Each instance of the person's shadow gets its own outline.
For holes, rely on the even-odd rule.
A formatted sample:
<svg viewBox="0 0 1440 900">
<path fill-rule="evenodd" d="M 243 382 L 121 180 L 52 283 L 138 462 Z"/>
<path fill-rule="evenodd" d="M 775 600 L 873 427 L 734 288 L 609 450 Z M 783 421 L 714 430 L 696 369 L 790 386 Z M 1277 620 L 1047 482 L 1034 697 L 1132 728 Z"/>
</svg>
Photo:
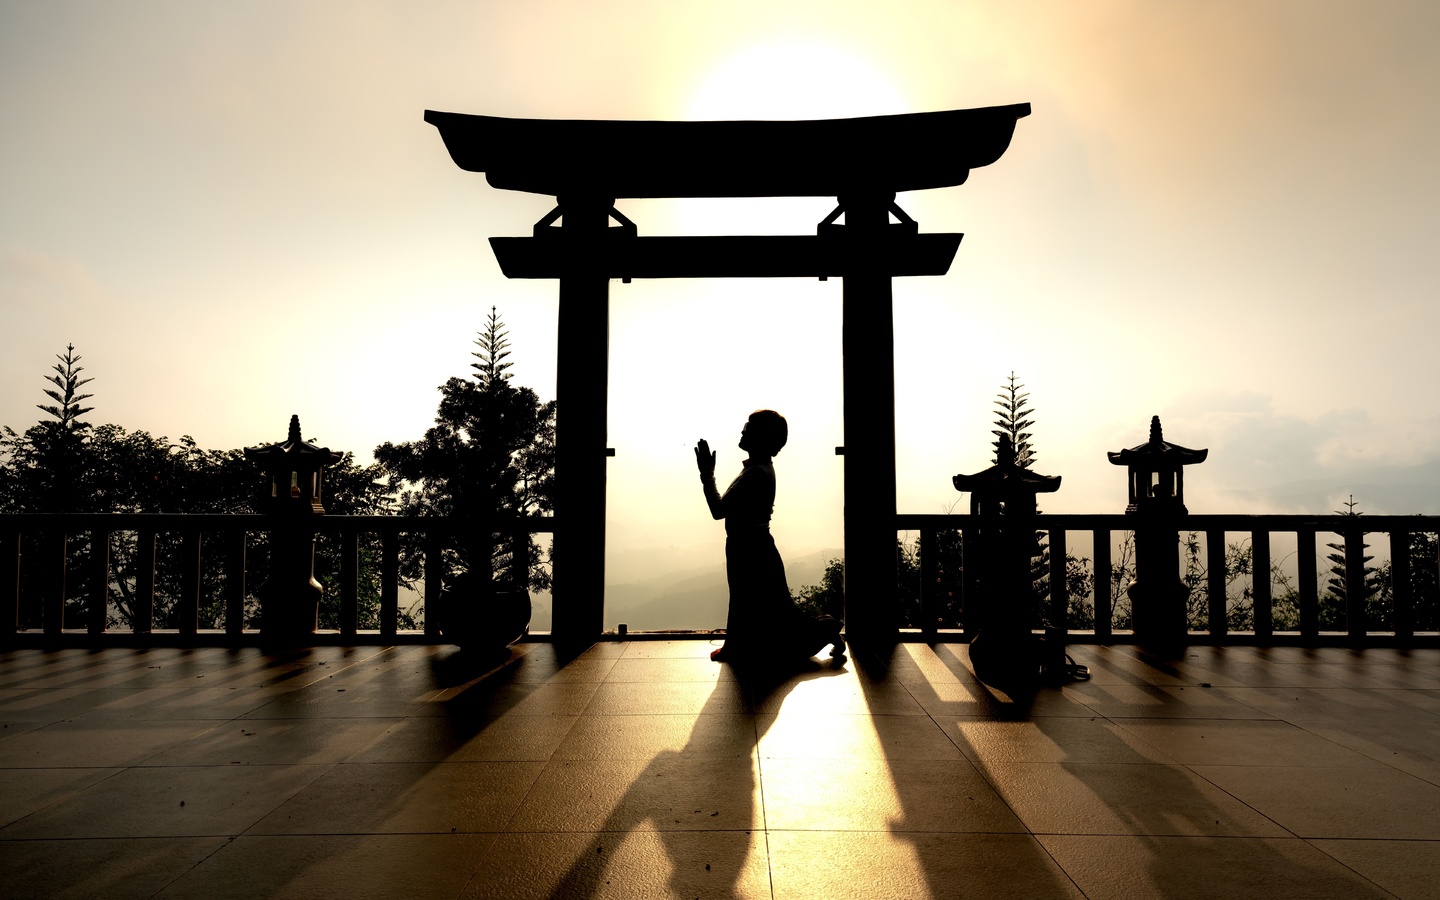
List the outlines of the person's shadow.
<svg viewBox="0 0 1440 900">
<path fill-rule="evenodd" d="M 694 829 L 665 828 L 675 823 L 657 820 L 649 799 L 656 779 L 672 776 L 689 754 L 706 751 L 699 727 L 693 729 L 684 749 L 659 751 L 639 775 L 554 889 L 552 897 L 593 897 L 604 883 L 610 856 L 628 834 L 648 825 L 657 834 L 672 870 L 668 891 L 678 897 L 691 886 L 679 882 L 682 863 L 693 848 Z M 842 670 L 835 661 L 822 663 L 814 659 L 783 667 L 751 666 L 736 667 L 736 680 L 742 691 L 745 709 L 754 725 L 754 736 L 750 744 L 749 766 L 730 767 L 741 776 L 726 786 L 726 818 L 730 823 L 741 822 L 747 834 L 764 827 L 755 825 L 756 802 L 755 760 L 760 740 L 772 716 L 757 716 L 757 710 L 778 704 L 800 682 L 839 674 Z M 708 854 L 706 884 L 718 890 L 715 896 L 734 896 L 745 873 L 749 852 Z M 696 721 L 705 716 L 734 714 L 733 695 L 717 689 L 709 696 Z"/>
</svg>

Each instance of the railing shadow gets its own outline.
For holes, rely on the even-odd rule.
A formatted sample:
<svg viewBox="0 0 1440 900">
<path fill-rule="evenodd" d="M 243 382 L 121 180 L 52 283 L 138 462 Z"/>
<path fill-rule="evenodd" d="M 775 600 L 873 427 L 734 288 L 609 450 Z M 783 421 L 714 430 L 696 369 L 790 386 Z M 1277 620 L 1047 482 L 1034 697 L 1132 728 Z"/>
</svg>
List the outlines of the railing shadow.
<svg viewBox="0 0 1440 900">
<path fill-rule="evenodd" d="M 962 689 L 941 692 L 932 678 L 908 679 L 906 685 L 1033 837 L 1023 866 L 1055 873 L 1044 882 L 1057 895 L 1076 890 L 1062 864 L 1074 863 L 1074 855 L 1058 858 L 1053 850 L 1069 841 L 1088 842 L 1102 836 L 1139 843 L 1146 858 L 1144 890 L 1151 896 L 1182 896 L 1190 892 L 1176 886 L 1176 872 L 1201 870 L 1177 860 L 1174 838 L 1210 836 L 1292 838 L 1296 836 L 1202 778 L 1198 773 L 1146 747 L 1141 739 L 1125 740 L 1107 716 L 1085 707 L 1085 694 L 1068 688 L 1043 687 L 1032 693 L 1009 696 L 981 684 L 956 652 L 950 665 Z M 1335 870 L 1308 865 L 1264 840 L 1244 841 L 1245 872 L 1284 872 L 1287 886 L 1303 895 L 1307 885 L 1318 895 L 1334 889 Z M 904 645 L 870 656 L 864 663 L 862 685 L 872 692 L 910 652 L 934 653 L 922 645 Z M 1000 735 L 987 748 L 967 738 L 966 724 L 1013 723 L 1012 735 L 1034 728 L 1020 749 Z M 944 896 L 954 888 L 944 880 L 950 867 L 942 857 L 928 855 L 919 843 L 914 846 L 933 896 Z M 1143 688 L 1148 702 L 1123 711 L 1138 718 L 1156 713 L 1149 701 L 1174 699 L 1136 670 L 1119 672 L 1127 686 Z M 904 807 L 921 807 L 925 797 L 896 777 L 896 790 Z M 1370 883 L 1355 877 L 1352 895 L 1379 894 Z M 1226 852 L 1207 845 L 1190 845 L 1194 854 L 1218 854 L 1222 865 Z M 1176 677 L 1177 671 L 1153 669 L 1158 677 Z"/>
</svg>

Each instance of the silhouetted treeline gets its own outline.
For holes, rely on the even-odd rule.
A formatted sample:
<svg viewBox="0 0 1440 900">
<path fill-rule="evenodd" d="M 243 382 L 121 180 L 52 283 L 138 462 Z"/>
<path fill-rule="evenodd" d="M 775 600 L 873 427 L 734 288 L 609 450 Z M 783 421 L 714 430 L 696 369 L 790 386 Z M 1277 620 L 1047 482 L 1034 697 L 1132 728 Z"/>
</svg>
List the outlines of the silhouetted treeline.
<svg viewBox="0 0 1440 900">
<path fill-rule="evenodd" d="M 446 553 L 442 576 L 446 583 L 470 567 L 508 573 L 512 545 L 501 524 L 506 516 L 549 512 L 553 505 L 554 403 L 541 403 L 532 390 L 511 384 L 504 325 L 493 310 L 480 337 L 473 378 L 451 378 L 444 386 L 435 424 L 420 441 L 379 446 L 374 464 L 360 467 L 349 453 L 325 470 L 322 502 L 328 514 L 339 516 L 396 514 L 460 518 L 474 523 Z M 0 513 L 254 513 L 270 482 L 241 449 L 205 450 L 187 435 L 176 441 L 112 424 L 93 425 L 84 418 L 93 410 L 74 346 L 66 346 L 44 392 L 54 403 L 38 405 L 48 417 L 19 433 L 8 427 L 0 431 Z M 91 598 L 102 586 L 93 583 L 94 536 L 85 532 L 64 535 L 29 529 L 23 536 L 21 628 L 40 628 L 39 596 L 52 586 L 62 558 L 67 579 L 66 627 L 85 627 Z M 137 582 L 136 533 L 111 533 L 107 628 L 130 626 Z M 155 628 L 170 628 L 184 573 L 184 535 L 161 531 L 157 536 L 155 570 Z M 218 534 L 202 534 L 201 628 L 219 627 L 223 618 L 222 585 L 235 576 Z M 338 628 L 339 540 L 320 530 L 316 551 L 316 576 L 325 588 L 320 627 Z M 360 629 L 378 628 L 380 540 L 377 535 L 361 535 Z M 262 529 L 249 536 L 245 568 L 247 625 L 253 625 L 268 572 L 268 537 Z M 424 566 L 419 535 L 401 536 L 401 584 L 413 587 Z M 548 559 L 532 541 L 529 583 L 533 588 L 548 588 Z M 416 605 L 401 610 L 400 628 L 414 628 L 424 611 Z M 255 445 L 272 444 L 276 435 L 260 435 Z"/>
</svg>

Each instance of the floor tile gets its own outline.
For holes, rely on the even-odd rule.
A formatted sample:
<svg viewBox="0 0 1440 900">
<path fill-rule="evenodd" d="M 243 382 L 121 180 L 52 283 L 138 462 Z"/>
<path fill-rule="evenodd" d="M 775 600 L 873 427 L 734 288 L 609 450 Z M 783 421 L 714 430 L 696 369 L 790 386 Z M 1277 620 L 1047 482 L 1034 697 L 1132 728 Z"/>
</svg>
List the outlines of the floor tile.
<svg viewBox="0 0 1440 900">
<path fill-rule="evenodd" d="M 512 833 L 500 835 L 461 897 L 465 900 L 528 898 L 539 900 L 564 897 L 628 900 L 651 897 L 715 897 L 766 900 L 771 896 L 764 835 L 758 832 L 740 831 L 637 831 L 589 833 Z"/>
<path fill-rule="evenodd" d="M 330 764 L 341 762 L 372 746 L 390 728 L 402 720 L 378 718 L 348 718 L 344 719 L 245 719 L 231 721 L 215 727 L 203 734 L 144 760 L 140 765 L 159 766 Z"/>
<path fill-rule="evenodd" d="M 590 760 L 555 759 L 545 768 L 506 830 L 527 832 L 669 830 L 750 830 L 764 828 L 758 788 L 758 775 L 753 758 L 693 757 L 666 751 L 649 760 L 602 759 Z"/>
<path fill-rule="evenodd" d="M 960 759 L 962 754 L 931 717 L 914 715 L 875 716 L 787 711 L 776 714 L 761 714 L 756 717 L 756 726 L 761 734 L 759 752 L 762 757 L 783 757 L 819 760 L 842 758 L 861 759 Z"/>
<path fill-rule="evenodd" d="M 896 682 L 871 683 L 849 672 L 838 672 L 834 675 L 813 677 L 806 680 L 788 682 L 756 704 L 756 712 L 772 714 L 791 711 L 814 713 L 833 713 L 853 715 L 922 715 L 924 710 L 904 684 Z"/>
<path fill-rule="evenodd" d="M 623 658 L 613 661 L 605 676 L 606 682 L 699 682 L 736 681 L 736 672 L 732 667 L 719 664 L 705 657 L 689 658 L 646 657 L 642 658 Z"/>
<path fill-rule="evenodd" d="M 886 680 L 907 684 L 975 683 L 976 679 L 968 663 L 968 653 L 965 645 L 938 645 L 932 648 L 926 644 L 898 644 L 893 654 L 884 662 Z"/>
<path fill-rule="evenodd" d="M 1257 709 L 1232 696 L 1220 691 L 1195 685 L 1171 685 L 1083 683 L 1066 690 L 1073 693 L 1076 699 L 1100 715 L 1112 718 L 1248 718 L 1253 719 L 1272 718 L 1271 714 Z"/>
<path fill-rule="evenodd" d="M 1350 838 L 1440 840 L 1440 787 L 1394 769 L 1382 766 L 1342 768 L 1263 766 L 1235 766 L 1195 766 L 1194 771 L 1298 836 L 1309 838 Z"/>
<path fill-rule="evenodd" d="M 623 648 L 620 654 L 621 658 L 632 660 L 654 658 L 702 658 L 708 660 L 712 651 L 723 645 L 724 641 L 723 634 L 709 640 L 648 640 L 621 642 L 614 645 Z"/>
<path fill-rule="evenodd" d="M 630 759 L 649 760 L 664 752 L 680 753 L 686 756 L 711 756 L 749 758 L 754 752 L 756 741 L 756 721 L 751 715 L 712 714 L 692 715 L 675 714 L 671 715 L 588 715 L 579 717 L 554 754 L 557 759 Z"/>
<path fill-rule="evenodd" d="M 493 762 L 399 763 L 346 764 L 335 766 L 252 827 L 250 834 L 468 833 L 502 831 L 544 767 L 543 763 L 527 761 Z"/>
<path fill-rule="evenodd" d="M 352 763 L 398 762 L 543 761 L 550 759 L 575 723 L 576 716 L 507 714 L 499 717 L 473 721 L 443 717 L 411 717 L 398 722 L 347 761 Z"/>
<path fill-rule="evenodd" d="M 506 678 L 513 682 L 524 683 L 598 682 L 604 681 L 619 660 L 619 656 L 596 656 L 587 654 L 569 661 L 557 660 L 552 653 L 541 654 L 533 652 L 525 655 L 511 670 L 506 672 Z"/>
<path fill-rule="evenodd" d="M 1093 717 L 1098 713 L 1082 702 L 1078 694 L 1072 691 L 1046 688 L 1029 697 L 1011 697 L 982 683 L 953 683 L 943 684 L 905 685 L 923 711 L 942 723 L 948 720 L 979 717 L 1014 721 L 1031 719 L 1042 716 L 1064 716 Z"/>
<path fill-rule="evenodd" d="M 95 768 L 72 767 L 52 769 L 38 768 L 0 769 L 0 828 L 124 770 L 120 768 Z"/>
<path fill-rule="evenodd" d="M 179 767 L 129 768 L 64 798 L 0 830 L 0 840 L 39 838 L 161 837 L 164 836 L 238 835 L 320 776 L 329 766 L 282 766 Z"/>
<path fill-rule="evenodd" d="M 1082 896 L 1067 876 L 1030 834 L 945 834 L 874 832 L 800 832 L 772 830 L 768 838 L 776 900 L 808 900 L 812 898 L 873 898 L 877 900 L 1001 896 L 1033 898 L 1078 898 Z"/>
<path fill-rule="evenodd" d="M 1219 900 L 1256 897 L 1308 900 L 1388 897 L 1373 883 L 1301 840 L 1224 837 L 1041 835 L 1038 839 L 1090 900 L 1131 900 L 1138 897 L 1212 898 Z"/>
<path fill-rule="evenodd" d="M 991 763 L 983 769 L 999 793 L 1032 832 L 1042 834 L 1234 835 L 1243 836 L 1288 836 L 1281 827 L 1201 777 L 1182 767 L 1148 764 L 1074 763 Z"/>
<path fill-rule="evenodd" d="M 1152 745 L 1177 762 L 1187 765 L 1241 765 L 1347 767 L 1374 765 L 1376 761 L 1306 729 L 1277 720 L 1217 719 L 1115 719 L 1116 724 L 1145 743 Z"/>
<path fill-rule="evenodd" d="M 943 730 L 967 757 L 979 763 L 1030 762 L 1148 763 L 1173 764 L 1174 760 L 1158 749 L 1125 730 L 1117 723 L 1100 717 L 1052 716 L 1019 721 L 996 720 L 984 717 L 951 717 L 939 720 Z"/>
<path fill-rule="evenodd" d="M 155 839 L 157 838 L 0 841 L 0 881 L 6 897 L 87 900 L 94 898 L 121 900 L 149 898 L 226 844 L 225 837 Z"/>
<path fill-rule="evenodd" d="M 963 760 L 890 759 L 817 759 L 763 759 L 760 765 L 767 827 L 775 830 L 842 831 L 1022 832 L 1025 828 L 970 762 Z"/>
<path fill-rule="evenodd" d="M 195 738 L 227 723 L 221 720 L 182 720 L 145 722 L 139 725 L 125 721 L 83 718 L 59 722 L 0 743 L 0 768 L 19 768 L 26 767 L 53 768 L 73 766 L 110 767 L 138 764 L 170 748 Z"/>
<path fill-rule="evenodd" d="M 721 714 L 735 715 L 747 713 L 748 707 L 742 688 L 734 681 L 694 682 L 606 683 L 596 686 L 592 699 L 582 712 L 592 715 Z"/>
<path fill-rule="evenodd" d="M 247 900 L 258 897 L 299 900 L 342 896 L 348 900 L 388 900 L 401 896 L 418 900 L 451 900 L 459 894 L 495 837 L 490 834 L 402 834 L 396 835 L 240 836 L 160 892 L 156 900 Z"/>
<path fill-rule="evenodd" d="M 1311 840 L 1313 846 L 1381 887 L 1402 898 L 1434 898 L 1440 895 L 1440 841 L 1345 840 Z"/>
</svg>

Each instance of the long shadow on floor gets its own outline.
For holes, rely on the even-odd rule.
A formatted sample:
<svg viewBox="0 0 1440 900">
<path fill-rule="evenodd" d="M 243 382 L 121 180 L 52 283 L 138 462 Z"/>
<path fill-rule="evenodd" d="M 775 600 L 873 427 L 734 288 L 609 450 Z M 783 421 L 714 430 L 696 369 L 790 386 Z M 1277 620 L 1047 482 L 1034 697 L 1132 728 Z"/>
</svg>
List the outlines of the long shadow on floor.
<svg viewBox="0 0 1440 900">
<path fill-rule="evenodd" d="M 709 743 L 700 726 L 706 717 L 734 713 L 733 697 L 721 689 L 726 682 L 719 682 L 699 714 L 686 746 L 678 751 L 666 750 L 655 755 L 638 775 L 552 892 L 552 897 L 590 897 L 600 893 L 613 853 L 633 831 L 653 831 L 658 838 L 671 874 L 667 888 L 674 896 L 692 896 L 697 881 L 695 831 L 730 832 L 723 847 L 713 847 L 705 855 L 703 884 L 708 897 L 769 892 L 769 885 L 753 881 L 767 878 L 766 866 L 751 866 L 752 850 L 765 847 L 753 837 L 766 827 L 758 806 L 756 748 L 769 720 L 752 715 L 765 704 L 782 700 L 798 683 L 840 674 L 841 670 L 832 664 L 812 661 L 801 667 L 788 669 L 740 669 L 736 674 L 754 730 L 745 757 L 725 760 L 705 757 Z M 676 782 L 686 772 L 696 776 L 691 784 Z"/>
</svg>

